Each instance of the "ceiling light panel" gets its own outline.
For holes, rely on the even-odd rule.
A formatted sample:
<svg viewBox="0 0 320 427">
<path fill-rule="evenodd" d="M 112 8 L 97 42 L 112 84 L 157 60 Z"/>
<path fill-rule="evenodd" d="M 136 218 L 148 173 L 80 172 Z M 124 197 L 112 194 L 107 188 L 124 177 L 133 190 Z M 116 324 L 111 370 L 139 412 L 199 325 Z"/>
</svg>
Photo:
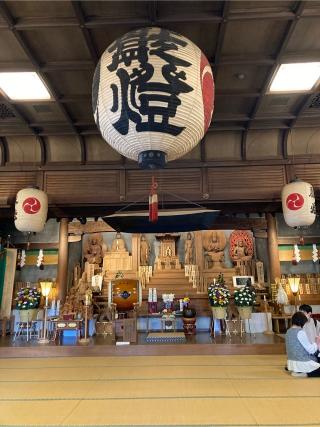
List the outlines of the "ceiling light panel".
<svg viewBox="0 0 320 427">
<path fill-rule="evenodd" d="M 0 74 L 0 87 L 5 94 L 12 100 L 48 100 L 51 98 L 49 93 L 46 87 L 36 72 L 4 72 Z"/>
<path fill-rule="evenodd" d="M 313 88 L 320 76 L 320 62 L 312 62 L 308 63 L 302 63 L 282 64 L 275 75 L 270 87 L 269 92 L 284 92 L 307 91 Z"/>
</svg>

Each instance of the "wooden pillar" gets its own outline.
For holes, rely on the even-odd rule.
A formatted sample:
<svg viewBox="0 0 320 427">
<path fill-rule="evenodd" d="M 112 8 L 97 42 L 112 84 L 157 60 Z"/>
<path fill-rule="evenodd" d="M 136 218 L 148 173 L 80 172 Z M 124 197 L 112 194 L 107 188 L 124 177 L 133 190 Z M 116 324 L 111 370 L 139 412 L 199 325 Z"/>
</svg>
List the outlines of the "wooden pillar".
<svg viewBox="0 0 320 427">
<path fill-rule="evenodd" d="M 281 276 L 280 262 L 279 257 L 278 244 L 278 240 L 275 215 L 274 217 L 271 213 L 266 213 L 267 220 L 268 254 L 269 258 L 270 278 L 271 283 L 273 283 L 276 277 L 280 278 Z"/>
<path fill-rule="evenodd" d="M 57 283 L 58 291 L 58 298 L 61 302 L 65 301 L 67 290 L 68 266 L 68 222 L 69 222 L 68 218 L 62 218 L 60 222 L 59 237 L 58 263 Z"/>
</svg>

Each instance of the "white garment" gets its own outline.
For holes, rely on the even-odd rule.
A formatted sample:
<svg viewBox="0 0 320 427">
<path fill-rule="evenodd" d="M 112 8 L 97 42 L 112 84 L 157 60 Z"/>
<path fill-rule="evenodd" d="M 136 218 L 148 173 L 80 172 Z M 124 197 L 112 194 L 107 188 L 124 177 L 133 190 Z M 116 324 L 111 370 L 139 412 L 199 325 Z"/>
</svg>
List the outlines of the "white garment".
<svg viewBox="0 0 320 427">
<path fill-rule="evenodd" d="M 318 321 L 316 321 L 316 326 L 313 318 L 309 318 L 307 323 L 304 325 L 303 329 L 305 332 L 307 336 L 310 343 L 314 343 L 315 341 L 316 336 L 318 336 L 320 331 L 318 330 L 320 329 L 319 327 L 320 325 Z"/>
<path fill-rule="evenodd" d="M 305 361 L 301 361 L 287 360 L 287 367 L 289 371 L 298 372 L 308 373 L 320 368 L 320 364 L 313 360 Z M 314 354 L 318 349 L 316 342 L 310 343 L 310 342 L 304 330 L 298 331 L 297 337 L 300 343 L 304 348 L 310 355 Z"/>
</svg>

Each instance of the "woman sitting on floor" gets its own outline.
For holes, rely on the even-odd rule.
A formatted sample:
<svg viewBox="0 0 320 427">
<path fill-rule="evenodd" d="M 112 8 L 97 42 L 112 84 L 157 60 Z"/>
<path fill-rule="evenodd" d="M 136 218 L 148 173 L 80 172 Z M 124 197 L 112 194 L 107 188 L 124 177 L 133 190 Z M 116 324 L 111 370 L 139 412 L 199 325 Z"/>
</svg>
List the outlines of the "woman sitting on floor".
<svg viewBox="0 0 320 427">
<path fill-rule="evenodd" d="M 288 357 L 287 363 L 287 367 L 292 376 L 303 377 L 320 377 L 320 364 L 316 362 L 317 358 L 316 355 L 319 349 L 317 343 L 310 343 L 304 330 L 302 329 L 307 321 L 307 317 L 301 312 L 296 312 L 292 318 L 292 327 L 287 332 L 285 337 L 287 357 Z"/>
</svg>

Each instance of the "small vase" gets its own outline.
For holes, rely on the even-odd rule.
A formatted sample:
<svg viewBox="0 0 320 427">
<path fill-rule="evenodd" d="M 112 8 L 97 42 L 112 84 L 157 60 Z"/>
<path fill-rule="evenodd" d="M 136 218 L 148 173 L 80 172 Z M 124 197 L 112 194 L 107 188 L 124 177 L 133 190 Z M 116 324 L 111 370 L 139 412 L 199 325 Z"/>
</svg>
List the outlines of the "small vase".
<svg viewBox="0 0 320 427">
<path fill-rule="evenodd" d="M 226 307 L 211 307 L 213 316 L 216 319 L 225 319 L 226 317 Z"/>
<path fill-rule="evenodd" d="M 237 307 L 239 314 L 240 318 L 246 320 L 246 319 L 250 319 L 252 315 L 252 306 L 245 306 L 243 307 Z"/>
<path fill-rule="evenodd" d="M 20 322 L 25 322 L 23 323 L 30 322 L 36 320 L 38 311 L 38 309 L 29 309 L 27 310 L 19 310 Z"/>
</svg>

